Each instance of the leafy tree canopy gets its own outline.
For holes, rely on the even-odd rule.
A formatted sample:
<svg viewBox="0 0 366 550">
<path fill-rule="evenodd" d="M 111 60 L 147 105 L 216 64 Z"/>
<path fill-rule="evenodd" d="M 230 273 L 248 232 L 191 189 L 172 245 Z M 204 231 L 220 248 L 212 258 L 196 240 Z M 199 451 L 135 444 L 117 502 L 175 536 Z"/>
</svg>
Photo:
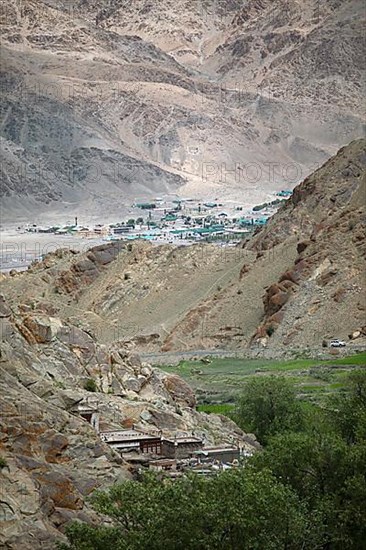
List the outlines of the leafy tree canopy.
<svg viewBox="0 0 366 550">
<path fill-rule="evenodd" d="M 75 550 L 101 550 L 107 548 L 118 550 L 196 550 L 236 550 L 257 549 L 278 550 L 278 548 L 301 549 L 306 539 L 307 525 L 305 510 L 293 491 L 276 480 L 268 470 L 256 471 L 249 468 L 226 472 L 213 478 L 186 477 L 174 481 L 168 480 L 163 481 L 154 475 L 145 475 L 143 482 L 128 482 L 112 487 L 109 491 L 95 493 L 93 500 L 94 509 L 114 519 L 115 527 L 93 527 L 82 524 L 73 524 L 68 531 L 69 545 L 60 547 Z"/>
<path fill-rule="evenodd" d="M 289 430 L 295 430 L 299 428 L 302 422 L 301 409 L 300 405 L 296 398 L 296 394 L 294 389 L 284 378 L 272 376 L 254 378 L 246 383 L 239 402 L 236 416 L 236 420 L 245 431 L 255 433 L 258 439 L 262 443 L 266 443 L 270 436 Z"/>
</svg>

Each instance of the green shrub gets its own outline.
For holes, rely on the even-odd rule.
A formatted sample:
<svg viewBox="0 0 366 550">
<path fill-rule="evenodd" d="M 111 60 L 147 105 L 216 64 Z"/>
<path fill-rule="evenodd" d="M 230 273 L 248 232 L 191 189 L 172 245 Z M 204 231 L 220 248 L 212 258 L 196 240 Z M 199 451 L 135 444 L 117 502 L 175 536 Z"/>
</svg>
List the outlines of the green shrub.
<svg viewBox="0 0 366 550">
<path fill-rule="evenodd" d="M 228 416 L 234 409 L 234 405 L 232 404 L 221 404 L 217 403 L 217 404 L 212 403 L 210 404 L 204 404 L 198 405 L 197 409 L 199 412 L 203 412 L 209 414 L 219 414 Z"/>
<path fill-rule="evenodd" d="M 94 379 L 90 378 L 84 382 L 84 389 L 91 392 L 97 392 L 98 390 L 97 385 Z"/>
<path fill-rule="evenodd" d="M 7 460 L 3 457 L 0 456 L 0 471 L 4 468 L 8 468 L 8 464 Z"/>
</svg>

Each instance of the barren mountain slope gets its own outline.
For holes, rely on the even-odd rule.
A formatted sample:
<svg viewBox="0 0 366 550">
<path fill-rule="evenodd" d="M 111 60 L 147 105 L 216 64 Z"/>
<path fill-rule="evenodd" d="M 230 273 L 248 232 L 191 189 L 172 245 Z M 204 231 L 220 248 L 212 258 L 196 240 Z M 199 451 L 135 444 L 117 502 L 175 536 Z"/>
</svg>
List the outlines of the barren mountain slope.
<svg viewBox="0 0 366 550">
<path fill-rule="evenodd" d="M 294 347 L 320 346 L 323 339 L 343 338 L 365 326 L 366 301 L 364 288 L 366 260 L 366 140 L 357 140 L 341 150 L 321 168 L 296 187 L 291 198 L 256 236 L 246 244 L 244 250 L 257 252 L 257 259 L 242 266 L 240 280 L 223 289 L 218 300 L 210 303 L 205 310 L 206 341 L 212 344 L 222 342 L 230 346 L 246 343 L 275 347 L 287 346 Z M 188 313 L 185 319 L 175 327 L 165 342 L 165 348 L 176 349 L 181 339 L 189 340 L 193 348 L 197 347 L 199 340 L 191 329 L 200 323 L 200 306 Z M 242 333 L 239 338 L 232 337 L 230 324 L 239 327 Z M 257 330 L 251 331 L 255 323 L 259 324 Z"/>
<path fill-rule="evenodd" d="M 103 342 L 134 339 L 140 350 L 174 350 L 224 348 L 243 348 L 258 344 L 279 347 L 284 345 L 296 347 L 320 346 L 323 338 L 344 337 L 364 326 L 365 309 L 363 287 L 365 271 L 365 140 L 356 140 L 342 150 L 296 188 L 293 195 L 272 219 L 244 247 L 221 249 L 212 245 L 195 245 L 187 247 L 155 246 L 145 243 L 115 243 L 98 247 L 85 254 L 65 251 L 50 255 L 42 262 L 33 266 L 27 273 L 5 278 L 2 284 L 9 302 L 15 304 L 21 295 L 23 303 L 36 311 L 51 304 L 57 314 L 92 332 Z"/>
<path fill-rule="evenodd" d="M 154 5 L 146 0 L 111 2 L 65 2 L 9 0 L 4 7 L 1 16 L 3 44 L 1 78 L 3 96 L 2 163 L 3 219 L 28 218 L 46 212 L 61 216 L 71 213 L 105 214 L 115 219 L 135 197 L 174 192 L 206 196 L 210 193 L 238 197 L 248 205 L 261 201 L 271 190 L 294 185 L 321 163 L 341 145 L 363 134 L 363 68 L 364 39 L 362 32 L 364 9 L 362 1 L 337 2 L 333 0 L 320 7 L 316 0 L 301 2 L 269 2 L 265 0 L 247 2 L 212 0 L 198 2 L 187 0 L 178 3 L 166 0 Z"/>
<path fill-rule="evenodd" d="M 289 233 L 296 231 L 300 241 L 297 246 L 297 256 L 291 268 L 283 273 L 277 282 L 266 290 L 264 301 L 264 319 L 256 334 L 256 338 L 263 338 L 262 343 L 266 344 L 270 333 L 270 346 L 315 344 L 323 338 L 341 337 L 345 338 L 362 327 L 365 334 L 366 295 L 364 286 L 366 273 L 366 140 L 359 140 L 342 149 L 319 170 L 296 188 L 291 199 L 250 246 L 258 250 L 266 249 L 282 239 L 285 231 Z"/>
<path fill-rule="evenodd" d="M 219 289 L 238 279 L 243 259 L 243 251 L 239 249 L 220 249 L 213 245 L 195 245 L 187 247 L 175 247 L 171 245 L 155 246 L 142 242 L 131 243 L 118 242 L 97 247 L 85 254 L 63 251 L 50 255 L 42 262 L 33 266 L 26 273 L 3 279 L 2 286 L 8 300 L 14 304 L 21 295 L 23 303 L 37 310 L 43 303 L 50 304 L 63 317 L 68 317 L 88 327 L 104 342 L 132 338 L 138 335 L 146 335 L 146 344 L 160 347 L 169 331 L 185 316 L 186 312 L 195 307 L 205 298 L 211 299 L 218 295 Z M 250 251 L 249 257 L 256 257 Z"/>
</svg>

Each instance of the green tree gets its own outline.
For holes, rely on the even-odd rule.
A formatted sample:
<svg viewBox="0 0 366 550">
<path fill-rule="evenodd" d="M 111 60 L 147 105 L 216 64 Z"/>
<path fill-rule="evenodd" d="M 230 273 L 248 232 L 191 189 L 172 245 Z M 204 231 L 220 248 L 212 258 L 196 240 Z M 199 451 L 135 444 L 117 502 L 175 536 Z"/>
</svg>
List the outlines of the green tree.
<svg viewBox="0 0 366 550">
<path fill-rule="evenodd" d="M 366 440 L 366 369 L 357 369 L 349 374 L 345 381 L 346 387 L 346 391 L 335 395 L 330 399 L 329 406 L 330 413 L 329 418 L 332 423 L 335 430 L 339 432 L 348 443 L 353 443 L 359 440 Z"/>
<path fill-rule="evenodd" d="M 324 432 L 320 433 L 286 433 L 273 437 L 264 451 L 253 458 L 252 463 L 260 472 L 265 468 L 270 468 L 276 478 L 296 492 L 300 500 L 306 506 L 313 525 L 312 536 L 323 539 L 325 546 L 334 549 L 362 548 L 363 541 L 366 540 L 366 527 L 363 520 L 366 509 L 366 446 L 362 444 L 349 446 L 337 433 Z"/>
<path fill-rule="evenodd" d="M 311 501 L 312 497 L 324 496 L 338 490 L 339 485 L 347 474 L 347 458 L 348 446 L 337 434 L 331 434 L 284 433 L 272 438 L 265 451 L 257 456 L 254 461 L 260 465 L 260 469 L 269 466 L 276 477 L 292 487 L 300 497 Z"/>
<path fill-rule="evenodd" d="M 294 493 L 274 478 L 268 470 L 257 472 L 250 468 L 223 473 L 209 479 L 192 476 L 173 481 L 147 475 L 142 482 L 128 482 L 112 487 L 109 491 L 96 493 L 93 499 L 94 509 L 113 519 L 113 527 L 94 527 L 75 523 L 67 529 L 69 544 L 60 547 L 71 550 L 97 550 L 107 548 L 118 550 L 230 550 L 264 549 L 269 550 L 289 549 L 298 550 L 305 547 L 307 533 L 307 522 L 302 505 Z"/>
<path fill-rule="evenodd" d="M 305 415 L 302 432 L 293 433 L 287 432 L 271 437 L 264 451 L 253 457 L 250 464 L 260 471 L 269 467 L 276 478 L 294 491 L 307 509 L 313 525 L 309 539 L 323 540 L 321 548 L 328 548 L 336 550 L 363 549 L 366 538 L 366 525 L 364 520 L 366 512 L 366 431 L 365 371 L 360 370 L 350 374 L 346 383 L 346 390 L 330 400 L 324 409 L 316 408 Z"/>
<path fill-rule="evenodd" d="M 270 436 L 289 430 L 294 430 L 300 428 L 302 420 L 301 406 L 296 398 L 296 394 L 294 389 L 284 378 L 272 376 L 254 378 L 246 383 L 239 401 L 235 418 L 239 424 L 245 431 L 255 433 L 259 441 L 265 444 Z"/>
</svg>

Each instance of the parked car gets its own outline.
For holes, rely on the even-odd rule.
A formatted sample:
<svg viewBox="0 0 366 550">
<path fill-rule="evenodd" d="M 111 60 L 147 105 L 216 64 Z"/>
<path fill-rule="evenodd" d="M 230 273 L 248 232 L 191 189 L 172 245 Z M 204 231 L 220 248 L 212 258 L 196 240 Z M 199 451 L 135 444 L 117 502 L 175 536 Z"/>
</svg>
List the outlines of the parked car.
<svg viewBox="0 0 366 550">
<path fill-rule="evenodd" d="M 343 341 L 338 339 L 335 339 L 330 342 L 330 347 L 344 347 L 346 346 L 346 342 Z"/>
</svg>

